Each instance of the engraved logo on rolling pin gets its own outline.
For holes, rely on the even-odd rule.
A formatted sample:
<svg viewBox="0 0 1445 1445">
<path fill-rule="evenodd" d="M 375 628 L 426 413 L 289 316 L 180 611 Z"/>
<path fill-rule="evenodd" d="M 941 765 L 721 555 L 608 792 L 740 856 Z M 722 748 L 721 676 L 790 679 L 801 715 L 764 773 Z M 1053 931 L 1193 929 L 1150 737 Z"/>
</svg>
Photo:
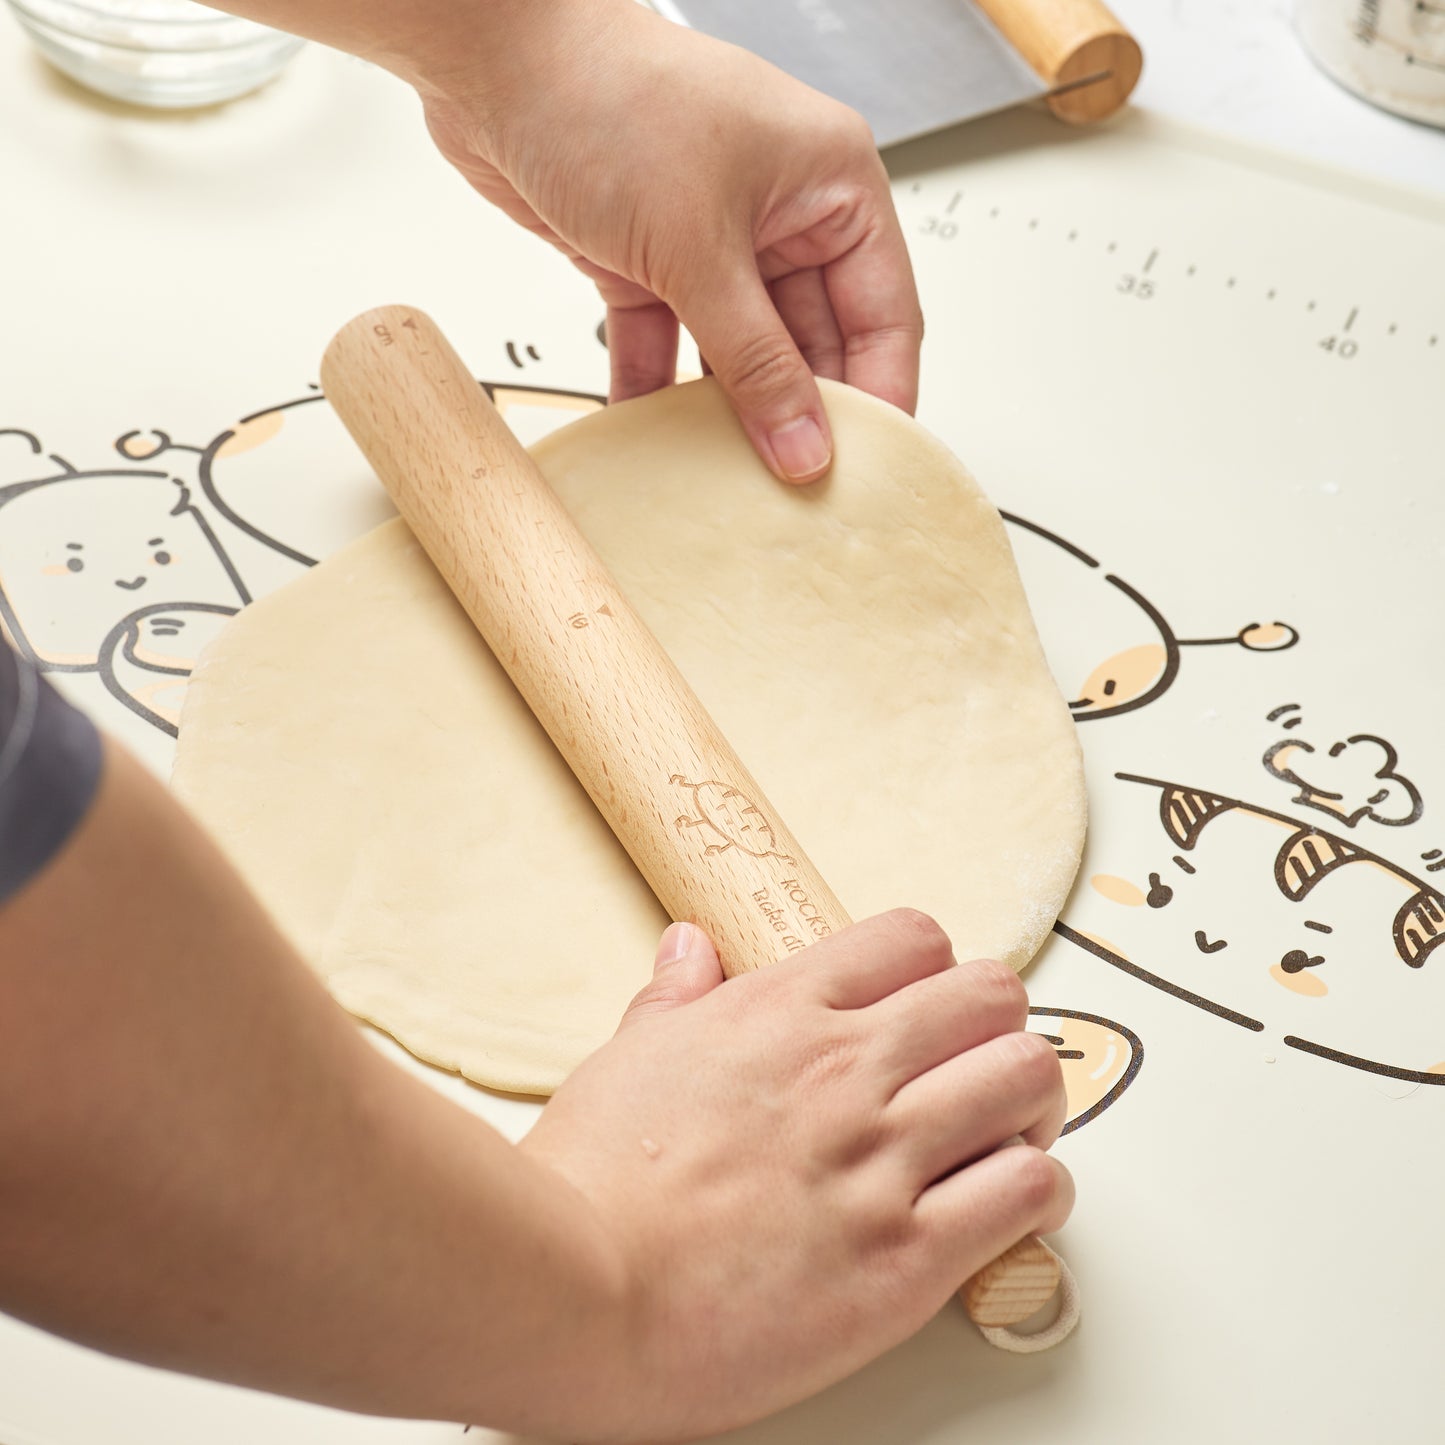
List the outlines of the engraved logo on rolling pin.
<svg viewBox="0 0 1445 1445">
<path fill-rule="evenodd" d="M 809 942 L 829 936 L 833 929 L 798 879 L 785 879 L 779 885 L 792 909 L 793 915 L 803 920 L 811 936 L 809 940 L 800 939 L 788 932 L 789 926 L 787 909 L 779 905 L 767 888 L 755 890 L 751 896 L 774 931 L 780 934 L 785 947 L 791 952 L 799 951 Z"/>
<path fill-rule="evenodd" d="M 815 939 L 826 937 L 832 933 L 832 929 L 818 906 L 812 899 L 798 880 L 792 879 L 782 881 L 781 887 L 799 915 L 807 924 Z"/>
<path fill-rule="evenodd" d="M 693 797 L 693 812 L 676 817 L 674 826 L 681 832 L 691 828 L 705 829 L 704 836 L 718 840 L 706 843 L 705 856 L 712 856 L 732 848 L 757 858 L 775 857 L 786 863 L 795 863 L 794 859 L 776 850 L 776 837 L 771 823 L 746 794 L 729 784 L 718 780 L 693 783 L 680 774 L 674 774 L 668 781 L 691 792 Z"/>
<path fill-rule="evenodd" d="M 778 934 L 783 945 L 790 954 L 801 951 L 808 945 L 806 940 L 791 932 L 786 911 L 774 900 L 768 889 L 764 888 L 753 891 L 752 898 L 773 931 Z"/>
</svg>

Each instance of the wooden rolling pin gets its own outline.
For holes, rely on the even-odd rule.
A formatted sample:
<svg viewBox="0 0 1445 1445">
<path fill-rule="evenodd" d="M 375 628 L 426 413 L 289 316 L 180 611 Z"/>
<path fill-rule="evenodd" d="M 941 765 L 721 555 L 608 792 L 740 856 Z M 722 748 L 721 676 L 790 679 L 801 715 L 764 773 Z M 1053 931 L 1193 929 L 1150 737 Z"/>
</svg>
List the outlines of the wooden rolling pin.
<svg viewBox="0 0 1445 1445">
<path fill-rule="evenodd" d="M 1045 100 L 1055 115 L 1076 125 L 1105 118 L 1123 105 L 1137 82 L 1143 65 L 1140 46 L 1100 0 L 978 0 L 979 6 L 1052 91 Z"/>
<path fill-rule="evenodd" d="M 327 348 L 320 371 L 325 394 L 387 488 L 403 517 L 669 914 L 698 924 L 712 937 L 729 977 L 777 960 L 849 925 L 846 914 L 663 649 L 619 589 L 537 468 L 433 322 L 418 309 L 389 305 L 363 314 L 344 326 Z M 1009 1325 L 1027 1318 L 1051 1298 L 1060 1279 L 1055 1257 L 1033 1238 L 1023 1240 L 970 1280 L 962 1292 L 971 1317 L 981 1325 Z"/>
</svg>

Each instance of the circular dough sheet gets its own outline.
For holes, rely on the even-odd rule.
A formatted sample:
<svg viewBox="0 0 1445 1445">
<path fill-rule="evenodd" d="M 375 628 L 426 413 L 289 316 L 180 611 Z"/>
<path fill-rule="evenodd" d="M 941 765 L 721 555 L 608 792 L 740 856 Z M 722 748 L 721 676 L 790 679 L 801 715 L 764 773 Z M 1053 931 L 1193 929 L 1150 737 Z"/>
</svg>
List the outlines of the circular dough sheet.
<svg viewBox="0 0 1445 1445">
<path fill-rule="evenodd" d="M 841 385 L 824 386 L 837 452 L 831 478 L 806 490 L 779 485 L 756 460 L 716 383 L 704 380 L 614 407 L 570 424 L 532 449 L 551 483 L 854 918 L 909 904 L 939 918 L 961 958 L 993 956 L 1021 969 L 1044 941 L 1076 872 L 1086 822 L 1082 769 L 1073 723 L 1047 668 L 999 516 L 953 455 L 904 413 Z M 340 1002 L 425 1059 L 498 1089 L 545 1095 L 610 1034 L 630 998 L 647 980 L 664 913 L 402 522 L 392 521 L 235 617 L 201 659 L 185 701 L 174 782 Z"/>
</svg>

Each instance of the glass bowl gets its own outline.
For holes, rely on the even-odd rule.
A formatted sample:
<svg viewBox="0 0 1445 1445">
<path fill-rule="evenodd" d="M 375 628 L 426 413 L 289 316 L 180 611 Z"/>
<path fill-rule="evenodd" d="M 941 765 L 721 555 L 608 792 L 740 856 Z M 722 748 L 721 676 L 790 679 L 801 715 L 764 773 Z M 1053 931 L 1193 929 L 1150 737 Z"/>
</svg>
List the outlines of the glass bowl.
<svg viewBox="0 0 1445 1445">
<path fill-rule="evenodd" d="M 40 52 L 59 69 L 87 88 L 117 99 L 150 107 L 179 108 L 212 104 L 242 95 L 275 76 L 303 43 L 295 37 L 185 0 L 9 0 L 10 6 Z"/>
</svg>

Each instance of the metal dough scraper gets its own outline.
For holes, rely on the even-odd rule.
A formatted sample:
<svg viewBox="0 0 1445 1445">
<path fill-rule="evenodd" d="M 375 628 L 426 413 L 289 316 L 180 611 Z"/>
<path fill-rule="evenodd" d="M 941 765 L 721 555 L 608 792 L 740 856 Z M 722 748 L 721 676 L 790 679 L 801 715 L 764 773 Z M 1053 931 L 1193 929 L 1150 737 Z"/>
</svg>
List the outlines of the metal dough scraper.
<svg viewBox="0 0 1445 1445">
<path fill-rule="evenodd" d="M 1138 45 L 1099 0 L 811 0 L 651 0 L 652 7 L 668 18 L 753 51 L 803 81 L 855 108 L 869 121 L 880 148 L 1043 96 L 1059 117 L 1076 123 L 1102 118 L 1122 105 L 1138 78 L 1142 62 Z"/>
</svg>

